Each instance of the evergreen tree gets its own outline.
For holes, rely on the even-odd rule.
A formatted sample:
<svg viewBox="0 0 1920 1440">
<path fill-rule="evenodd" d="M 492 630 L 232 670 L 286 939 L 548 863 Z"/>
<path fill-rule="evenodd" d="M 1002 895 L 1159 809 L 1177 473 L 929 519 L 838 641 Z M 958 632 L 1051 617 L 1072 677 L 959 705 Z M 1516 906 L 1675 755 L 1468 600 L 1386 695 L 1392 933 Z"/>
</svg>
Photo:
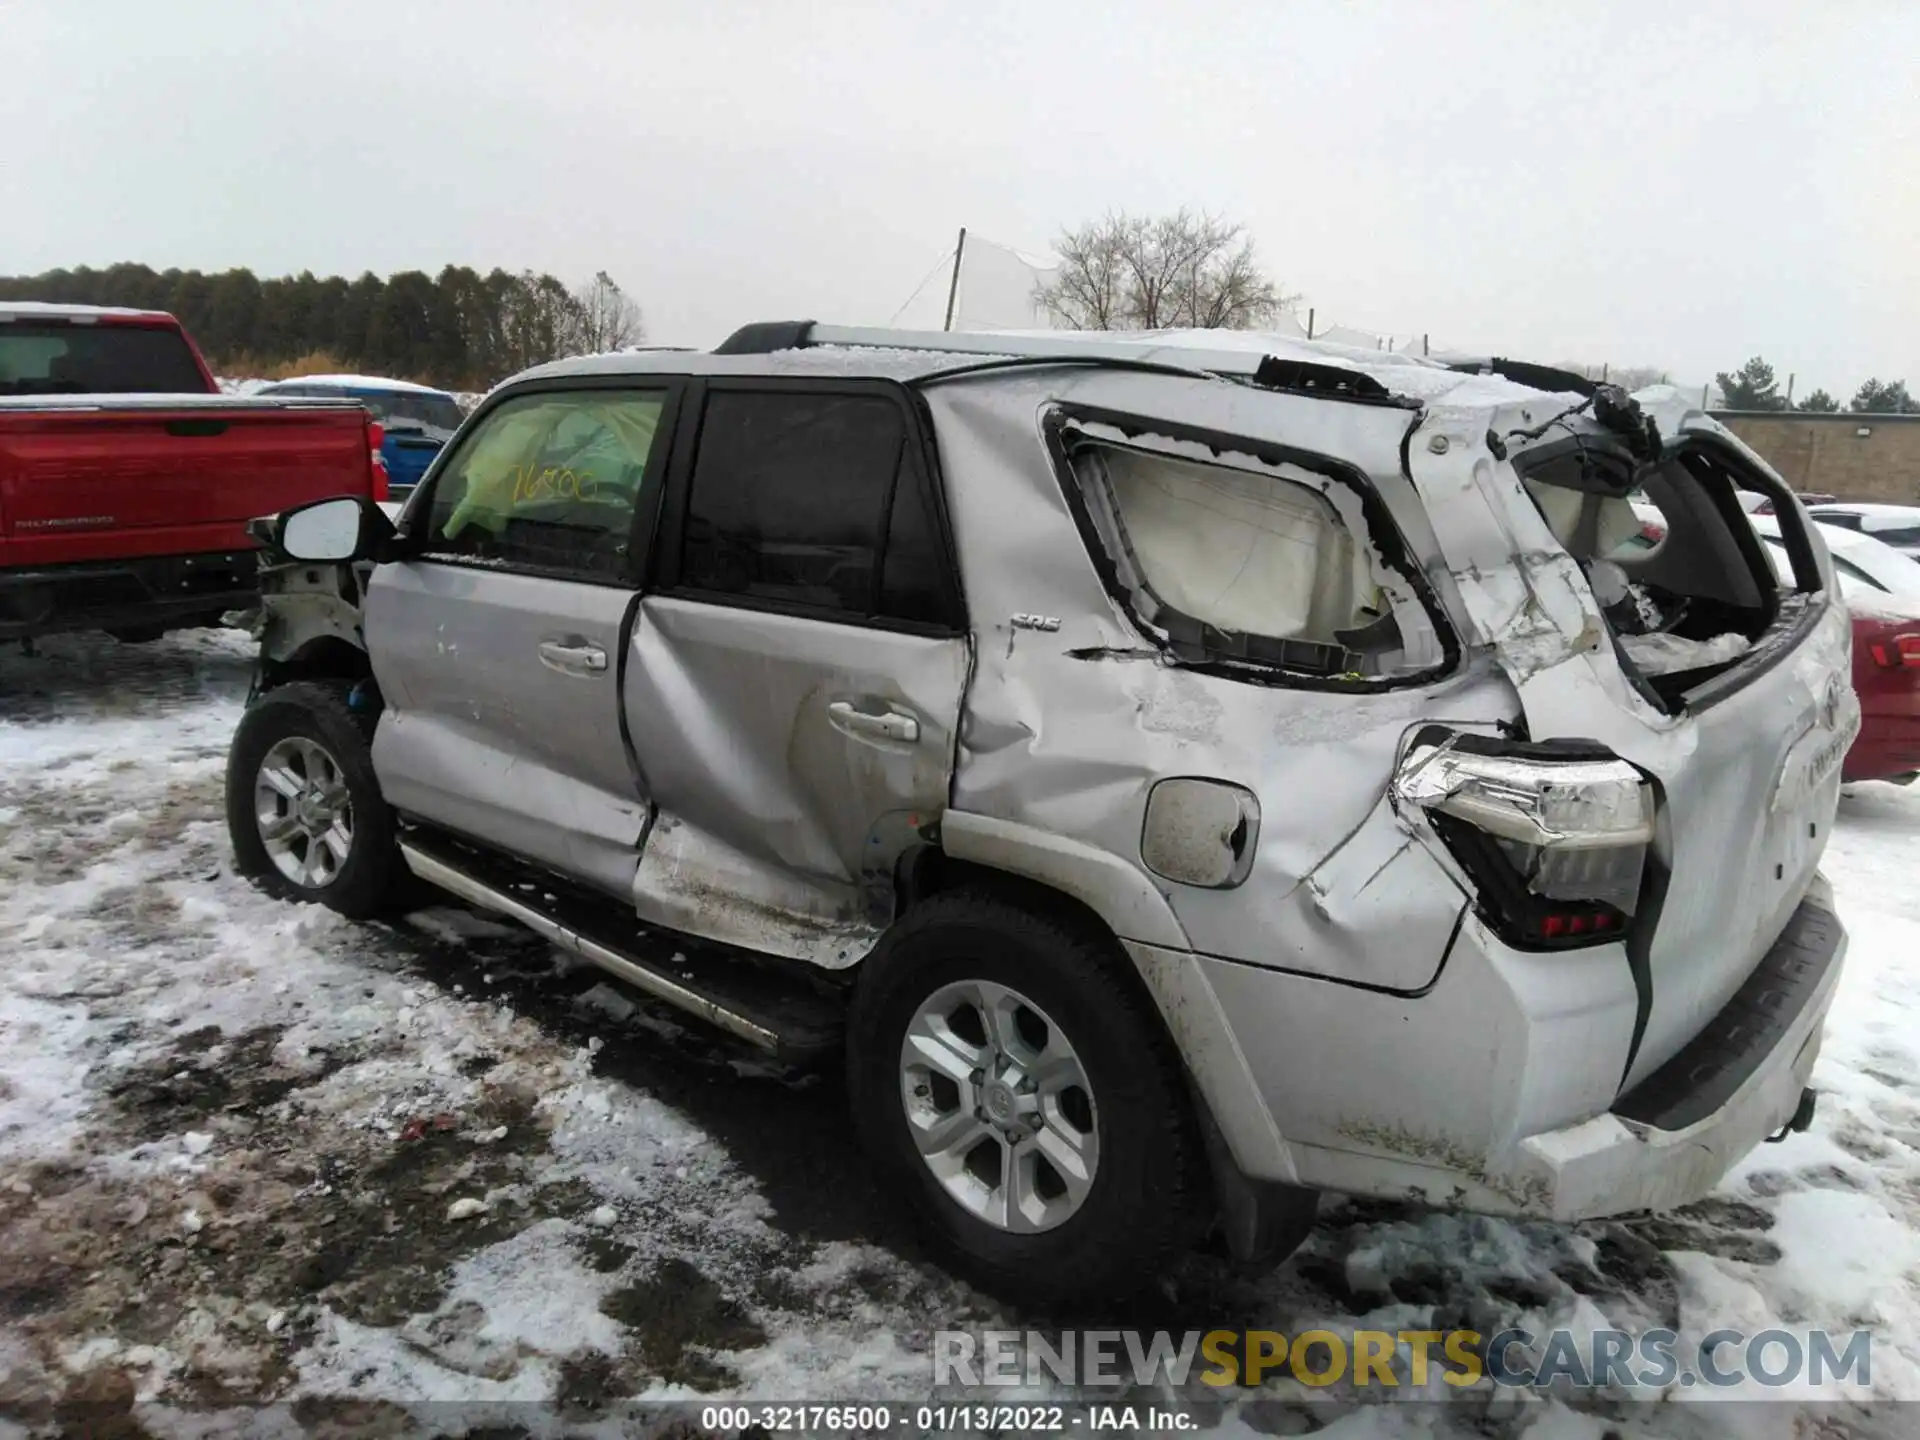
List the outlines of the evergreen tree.
<svg viewBox="0 0 1920 1440">
<path fill-rule="evenodd" d="M 331 354 L 344 366 L 463 389 L 485 388 L 517 370 L 581 350 L 617 346 L 639 338 L 639 308 L 603 270 L 575 291 L 550 274 L 489 272 L 449 264 L 435 277 L 412 270 L 383 279 L 369 272 L 356 279 L 303 273 L 262 281 L 249 270 L 236 269 L 217 274 L 123 263 L 100 270 L 83 267 L 0 279 L 0 300 L 24 299 L 166 310 L 179 319 L 218 371 L 230 364 L 284 365 L 314 354 Z"/>
<path fill-rule="evenodd" d="M 1869 379 L 1861 385 L 1848 408 L 1855 413 L 1900 414 L 1920 413 L 1920 401 L 1910 395 L 1903 380 L 1882 382 L 1877 379 Z"/>
<path fill-rule="evenodd" d="M 1715 382 L 1723 393 L 1725 409 L 1749 411 L 1779 411 L 1787 408 L 1787 402 L 1779 392 L 1773 368 L 1759 356 L 1750 359 L 1734 375 L 1722 372 L 1715 375 Z"/>
</svg>

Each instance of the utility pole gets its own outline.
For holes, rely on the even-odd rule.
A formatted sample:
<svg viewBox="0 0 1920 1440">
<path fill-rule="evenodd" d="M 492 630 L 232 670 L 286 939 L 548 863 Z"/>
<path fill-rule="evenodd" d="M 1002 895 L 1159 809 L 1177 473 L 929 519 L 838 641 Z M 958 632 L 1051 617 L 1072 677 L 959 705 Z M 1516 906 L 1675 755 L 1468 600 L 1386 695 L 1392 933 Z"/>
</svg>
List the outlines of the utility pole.
<svg viewBox="0 0 1920 1440">
<path fill-rule="evenodd" d="M 1315 330 L 1315 310 L 1310 307 L 1307 324 L 1307 337 L 1310 341 L 1314 338 Z"/>
<path fill-rule="evenodd" d="M 951 331 L 953 323 L 961 267 L 967 232 L 964 226 L 959 229 L 943 330 Z"/>
<path fill-rule="evenodd" d="M 1788 409 L 1792 408 L 1793 393 L 1795 386 L 1795 381 L 1796 377 L 1794 373 L 1790 372 L 1786 395 L 1786 404 Z"/>
<path fill-rule="evenodd" d="M 1422 352 L 1423 358 L 1429 356 L 1430 352 L 1429 335 L 1423 333 L 1422 340 Z"/>
</svg>

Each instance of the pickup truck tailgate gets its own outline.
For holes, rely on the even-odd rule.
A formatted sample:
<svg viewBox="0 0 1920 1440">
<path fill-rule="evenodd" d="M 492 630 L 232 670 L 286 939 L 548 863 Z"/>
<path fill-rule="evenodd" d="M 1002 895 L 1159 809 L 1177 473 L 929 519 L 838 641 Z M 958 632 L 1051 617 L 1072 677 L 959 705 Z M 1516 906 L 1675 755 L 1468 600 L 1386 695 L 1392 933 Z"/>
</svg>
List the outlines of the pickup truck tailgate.
<svg viewBox="0 0 1920 1440">
<path fill-rule="evenodd" d="M 366 414 L 354 403 L 252 401 L 212 396 L 86 396 L 84 402 L 37 396 L 31 405 L 0 400 L 0 561 L 12 567 L 252 548 L 244 528 L 248 519 L 331 494 L 369 494 L 373 483 Z"/>
</svg>

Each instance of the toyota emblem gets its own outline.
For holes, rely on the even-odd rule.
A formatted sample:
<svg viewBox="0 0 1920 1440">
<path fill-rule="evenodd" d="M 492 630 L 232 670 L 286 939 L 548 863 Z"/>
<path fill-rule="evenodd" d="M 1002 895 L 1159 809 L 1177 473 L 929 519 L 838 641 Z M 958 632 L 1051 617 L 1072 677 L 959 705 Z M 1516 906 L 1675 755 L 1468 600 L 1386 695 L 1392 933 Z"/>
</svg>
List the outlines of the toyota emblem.
<svg viewBox="0 0 1920 1440">
<path fill-rule="evenodd" d="M 1824 727 L 1830 730 L 1837 729 L 1843 698 L 1842 683 L 1837 675 L 1829 679 L 1821 705 L 1821 720 Z"/>
</svg>

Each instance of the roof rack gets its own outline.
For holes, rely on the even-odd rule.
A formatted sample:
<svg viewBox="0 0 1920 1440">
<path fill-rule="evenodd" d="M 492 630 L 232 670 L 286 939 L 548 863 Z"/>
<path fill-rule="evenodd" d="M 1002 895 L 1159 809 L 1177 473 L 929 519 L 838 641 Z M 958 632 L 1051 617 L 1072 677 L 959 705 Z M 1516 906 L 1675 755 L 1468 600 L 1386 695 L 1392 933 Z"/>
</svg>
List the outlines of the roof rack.
<svg viewBox="0 0 1920 1440">
<path fill-rule="evenodd" d="M 1496 376 L 1551 393 L 1563 391 L 1590 397 L 1600 387 L 1599 383 L 1577 373 L 1556 367 L 1496 356 L 1483 358 L 1447 358 L 1447 368 L 1456 372 Z"/>
<path fill-rule="evenodd" d="M 1104 340 L 1076 334 L 1048 335 L 910 330 L 879 327 L 837 326 L 801 321 L 745 325 L 715 349 L 715 354 L 760 354 L 775 350 L 822 346 L 912 350 L 990 357 L 1018 356 L 1035 358 L 1153 360 L 1223 375 L 1254 376 L 1265 357 L 1262 352 L 1246 350 L 1213 351 L 1153 344 L 1150 340 Z"/>
<path fill-rule="evenodd" d="M 743 326 L 714 349 L 716 355 L 746 355 L 819 346 L 913 350 L 988 358 L 1011 357 L 1040 360 L 1141 362 L 1247 380 L 1266 388 L 1313 393 L 1333 398 L 1395 404 L 1407 403 L 1370 375 L 1350 367 L 1280 359 L 1258 350 L 1212 350 L 1156 343 L 1150 336 L 1110 340 L 1084 334 L 1052 334 L 933 331 L 823 325 L 812 321 L 762 322 Z"/>
</svg>

